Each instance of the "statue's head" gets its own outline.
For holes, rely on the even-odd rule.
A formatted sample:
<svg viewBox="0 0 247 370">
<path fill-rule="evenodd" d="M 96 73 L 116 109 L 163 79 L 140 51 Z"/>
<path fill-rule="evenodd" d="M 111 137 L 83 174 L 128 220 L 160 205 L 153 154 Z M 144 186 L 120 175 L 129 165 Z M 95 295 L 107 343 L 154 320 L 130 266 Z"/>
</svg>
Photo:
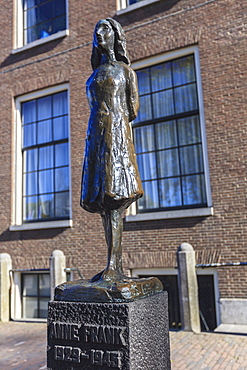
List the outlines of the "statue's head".
<svg viewBox="0 0 247 370">
<path fill-rule="evenodd" d="M 99 21 L 95 27 L 94 34 L 93 47 L 91 59 L 91 62 L 93 70 L 97 69 L 99 66 L 101 61 L 101 57 L 104 52 L 104 49 L 108 48 L 112 48 L 115 54 L 116 61 L 121 61 L 129 65 L 130 63 L 126 47 L 126 40 L 125 36 L 124 31 L 121 26 L 118 22 L 111 18 L 107 18 Z"/>
</svg>

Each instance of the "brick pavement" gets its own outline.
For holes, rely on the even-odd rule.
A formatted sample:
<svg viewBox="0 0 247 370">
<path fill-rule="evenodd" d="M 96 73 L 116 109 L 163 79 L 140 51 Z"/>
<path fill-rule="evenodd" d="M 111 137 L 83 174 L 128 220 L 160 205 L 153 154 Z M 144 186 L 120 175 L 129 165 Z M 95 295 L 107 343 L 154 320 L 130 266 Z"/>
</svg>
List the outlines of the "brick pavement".
<svg viewBox="0 0 247 370">
<path fill-rule="evenodd" d="M 194 369 L 215 370 L 219 369 L 226 370 L 242 370 L 247 369 L 247 335 L 238 335 L 211 333 L 194 334 L 189 332 L 170 332 L 171 344 L 171 356 L 172 370 Z M 0 323 L 0 370 L 46 370 L 46 323 L 32 323 L 10 322 L 8 323 Z"/>
<path fill-rule="evenodd" d="M 237 335 L 213 333 L 207 333 L 195 334 L 188 332 L 170 332 L 171 344 L 171 352 L 172 370 L 194 369 L 215 370 L 219 369 L 226 370 L 236 370 L 234 369 L 242 370 L 247 369 L 247 335 Z"/>
<path fill-rule="evenodd" d="M 10 322 L 8 323 L 0 323 L 0 370 L 40 370 L 46 369 L 46 323 L 32 323 Z"/>
</svg>

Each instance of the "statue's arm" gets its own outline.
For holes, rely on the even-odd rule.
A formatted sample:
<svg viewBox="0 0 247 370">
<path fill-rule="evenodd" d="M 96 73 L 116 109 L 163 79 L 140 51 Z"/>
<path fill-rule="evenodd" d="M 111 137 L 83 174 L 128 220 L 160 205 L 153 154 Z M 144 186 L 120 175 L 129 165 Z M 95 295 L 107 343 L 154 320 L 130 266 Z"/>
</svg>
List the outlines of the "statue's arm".
<svg viewBox="0 0 247 370">
<path fill-rule="evenodd" d="M 128 102 L 129 116 L 129 120 L 130 122 L 134 120 L 137 116 L 139 108 L 139 103 L 138 86 L 136 73 L 130 68 L 128 68 L 128 79 L 127 88 Z"/>
</svg>

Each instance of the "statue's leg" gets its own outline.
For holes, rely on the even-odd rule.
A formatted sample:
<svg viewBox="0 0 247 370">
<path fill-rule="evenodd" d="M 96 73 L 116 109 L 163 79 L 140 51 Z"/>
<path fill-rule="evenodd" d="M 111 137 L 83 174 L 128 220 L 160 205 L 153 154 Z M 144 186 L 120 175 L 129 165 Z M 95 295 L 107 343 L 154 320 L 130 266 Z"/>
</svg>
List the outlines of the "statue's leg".
<svg viewBox="0 0 247 370">
<path fill-rule="evenodd" d="M 112 210 L 103 215 L 102 216 L 103 224 L 105 231 L 105 235 L 108 248 L 108 255 L 107 266 L 102 276 L 103 280 L 115 280 L 115 279 L 119 280 L 123 277 L 122 262 L 122 244 L 121 246 L 122 238 L 123 225 L 122 214 L 122 210 Z"/>
</svg>

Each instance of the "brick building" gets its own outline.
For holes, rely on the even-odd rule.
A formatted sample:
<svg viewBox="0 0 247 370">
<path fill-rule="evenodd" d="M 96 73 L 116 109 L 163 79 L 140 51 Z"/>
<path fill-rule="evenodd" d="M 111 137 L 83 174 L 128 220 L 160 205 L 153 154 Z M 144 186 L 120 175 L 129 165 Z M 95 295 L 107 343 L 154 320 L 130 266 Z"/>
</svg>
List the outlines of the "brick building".
<svg viewBox="0 0 247 370">
<path fill-rule="evenodd" d="M 106 0 L 103 7 L 99 0 L 89 2 L 72 0 L 17 0 L 13 2 L 2 2 L 0 21 L 3 32 L 0 57 L 1 155 L 0 253 L 9 253 L 12 259 L 12 318 L 44 317 L 49 296 L 49 257 L 56 248 L 64 252 L 67 267 L 80 269 L 85 278 L 89 278 L 104 268 L 106 259 L 106 246 L 100 216 L 83 211 L 79 206 L 81 174 L 85 137 L 89 112 L 84 84 L 92 72 L 90 62 L 93 29 L 99 19 L 111 17 L 119 21 L 125 29 L 132 67 L 137 71 L 140 97 L 140 112 L 133 124 L 133 133 L 145 197 L 129 209 L 124 221 L 123 247 L 125 271 L 134 276 L 159 274 L 170 294 L 174 312 L 170 326 L 179 327 L 178 299 L 176 289 L 176 250 L 182 242 L 189 242 L 196 251 L 197 264 L 246 261 L 246 106 L 246 24 L 244 20 L 247 10 L 246 2 L 238 0 L 118 0 Z M 212 296 L 209 310 L 213 311 L 211 329 L 223 322 L 247 324 L 246 301 L 247 297 L 246 266 L 197 269 L 202 298 L 201 311 Z"/>
</svg>

